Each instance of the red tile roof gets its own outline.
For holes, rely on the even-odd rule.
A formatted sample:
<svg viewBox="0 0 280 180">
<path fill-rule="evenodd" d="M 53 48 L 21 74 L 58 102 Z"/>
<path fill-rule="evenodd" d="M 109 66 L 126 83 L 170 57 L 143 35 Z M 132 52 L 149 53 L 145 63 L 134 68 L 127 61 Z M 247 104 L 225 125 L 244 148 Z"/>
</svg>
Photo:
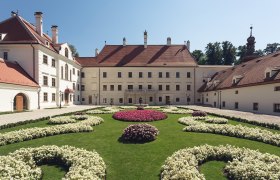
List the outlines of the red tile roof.
<svg viewBox="0 0 280 180">
<path fill-rule="evenodd" d="M 2 59 L 0 59 L 0 83 L 14 84 L 18 85 L 35 87 L 39 87 L 39 86 L 24 70 L 20 65 L 15 62 L 5 61 Z"/>
<path fill-rule="evenodd" d="M 193 66 L 197 66 L 197 63 L 188 50 L 185 45 L 173 45 L 169 46 L 165 45 L 149 45 L 145 49 L 143 45 L 125 45 L 127 46 L 119 45 L 105 45 L 105 46 L 97 57 L 80 57 L 75 59 L 84 67 L 122 67 L 120 66 L 129 67 L 143 67 L 147 66 L 156 67 L 160 66 L 161 67 L 170 67 Z"/>
<path fill-rule="evenodd" d="M 219 72 L 214 75 L 211 80 L 209 84 L 205 83 L 198 91 L 200 92 L 207 91 L 213 91 L 223 89 L 235 88 L 267 84 L 280 82 L 280 68 L 274 75 L 270 78 L 265 78 L 265 72 L 267 68 L 271 68 L 280 67 L 280 51 L 278 51 L 278 52 L 245 62 L 228 69 Z M 237 83 L 233 85 L 233 78 L 237 76 L 242 76 L 241 80 Z M 214 82 L 216 82 L 216 86 L 215 84 Z"/>
<path fill-rule="evenodd" d="M 0 33 L 4 33 L 7 34 L 4 39 L 0 42 L 0 44 L 28 44 L 32 43 L 36 44 L 40 44 L 49 49 L 53 51 L 58 52 L 54 47 L 54 46 L 51 39 L 48 35 L 44 34 L 43 34 L 42 38 L 36 31 L 36 29 L 34 25 L 30 24 L 30 23 L 19 16 L 14 16 L 4 21 L 0 22 Z M 46 40 L 49 44 L 49 46 L 46 45 Z"/>
</svg>

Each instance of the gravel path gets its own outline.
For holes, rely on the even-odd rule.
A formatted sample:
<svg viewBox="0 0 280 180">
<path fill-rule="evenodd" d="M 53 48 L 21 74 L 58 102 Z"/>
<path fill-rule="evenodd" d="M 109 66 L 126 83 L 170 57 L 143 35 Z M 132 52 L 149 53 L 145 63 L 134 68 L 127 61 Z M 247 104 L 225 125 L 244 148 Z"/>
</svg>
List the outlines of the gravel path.
<svg viewBox="0 0 280 180">
<path fill-rule="evenodd" d="M 20 113 L 8 114 L 0 115 L 0 125 L 8 124 L 10 123 L 14 123 L 22 121 L 30 120 L 34 120 L 45 117 L 57 115 L 67 113 L 84 110 L 94 108 L 94 106 L 80 105 L 76 106 L 70 106 L 65 108 L 59 109 L 45 109 L 35 110 L 31 112 L 24 112 Z"/>
<path fill-rule="evenodd" d="M 222 109 L 207 107 L 190 105 L 188 106 L 184 106 L 184 107 L 195 110 L 199 110 L 204 111 L 209 113 L 218 114 L 226 116 L 229 116 L 238 118 L 245 119 L 249 121 L 255 121 L 263 123 L 274 124 L 278 124 L 280 127 L 280 117 L 278 116 L 268 115 L 249 113 L 251 112 L 245 112 L 232 110 Z"/>
</svg>

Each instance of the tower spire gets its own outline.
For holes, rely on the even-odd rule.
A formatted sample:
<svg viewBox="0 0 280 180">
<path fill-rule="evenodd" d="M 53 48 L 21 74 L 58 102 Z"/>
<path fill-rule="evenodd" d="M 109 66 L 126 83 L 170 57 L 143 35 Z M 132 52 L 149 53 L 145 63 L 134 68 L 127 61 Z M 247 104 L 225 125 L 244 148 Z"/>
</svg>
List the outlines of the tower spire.
<svg viewBox="0 0 280 180">
<path fill-rule="evenodd" d="M 252 35 L 253 26 L 251 24 L 250 31 L 250 38 Z"/>
</svg>

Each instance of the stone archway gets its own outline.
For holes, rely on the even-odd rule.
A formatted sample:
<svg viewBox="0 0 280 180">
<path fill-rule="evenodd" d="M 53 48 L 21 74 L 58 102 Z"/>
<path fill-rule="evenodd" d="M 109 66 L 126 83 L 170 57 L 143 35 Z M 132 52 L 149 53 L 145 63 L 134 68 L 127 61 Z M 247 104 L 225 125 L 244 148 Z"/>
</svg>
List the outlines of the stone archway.
<svg viewBox="0 0 280 180">
<path fill-rule="evenodd" d="M 13 107 L 14 111 L 21 111 L 28 110 L 28 99 L 26 95 L 22 93 L 17 94 L 14 98 L 14 100 L 13 103 L 14 101 Z"/>
</svg>

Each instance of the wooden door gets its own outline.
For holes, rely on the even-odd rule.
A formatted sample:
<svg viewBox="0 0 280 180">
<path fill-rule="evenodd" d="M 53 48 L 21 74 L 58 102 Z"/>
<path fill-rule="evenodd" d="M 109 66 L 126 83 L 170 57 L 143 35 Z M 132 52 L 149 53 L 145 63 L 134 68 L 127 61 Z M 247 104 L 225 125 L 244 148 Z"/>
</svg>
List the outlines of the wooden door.
<svg viewBox="0 0 280 180">
<path fill-rule="evenodd" d="M 170 105 L 171 101 L 170 103 L 170 96 L 166 96 L 165 100 L 166 98 L 166 105 Z"/>
<path fill-rule="evenodd" d="M 23 96 L 21 95 L 17 95 L 16 98 L 16 111 L 23 111 L 24 104 L 23 100 Z"/>
</svg>

